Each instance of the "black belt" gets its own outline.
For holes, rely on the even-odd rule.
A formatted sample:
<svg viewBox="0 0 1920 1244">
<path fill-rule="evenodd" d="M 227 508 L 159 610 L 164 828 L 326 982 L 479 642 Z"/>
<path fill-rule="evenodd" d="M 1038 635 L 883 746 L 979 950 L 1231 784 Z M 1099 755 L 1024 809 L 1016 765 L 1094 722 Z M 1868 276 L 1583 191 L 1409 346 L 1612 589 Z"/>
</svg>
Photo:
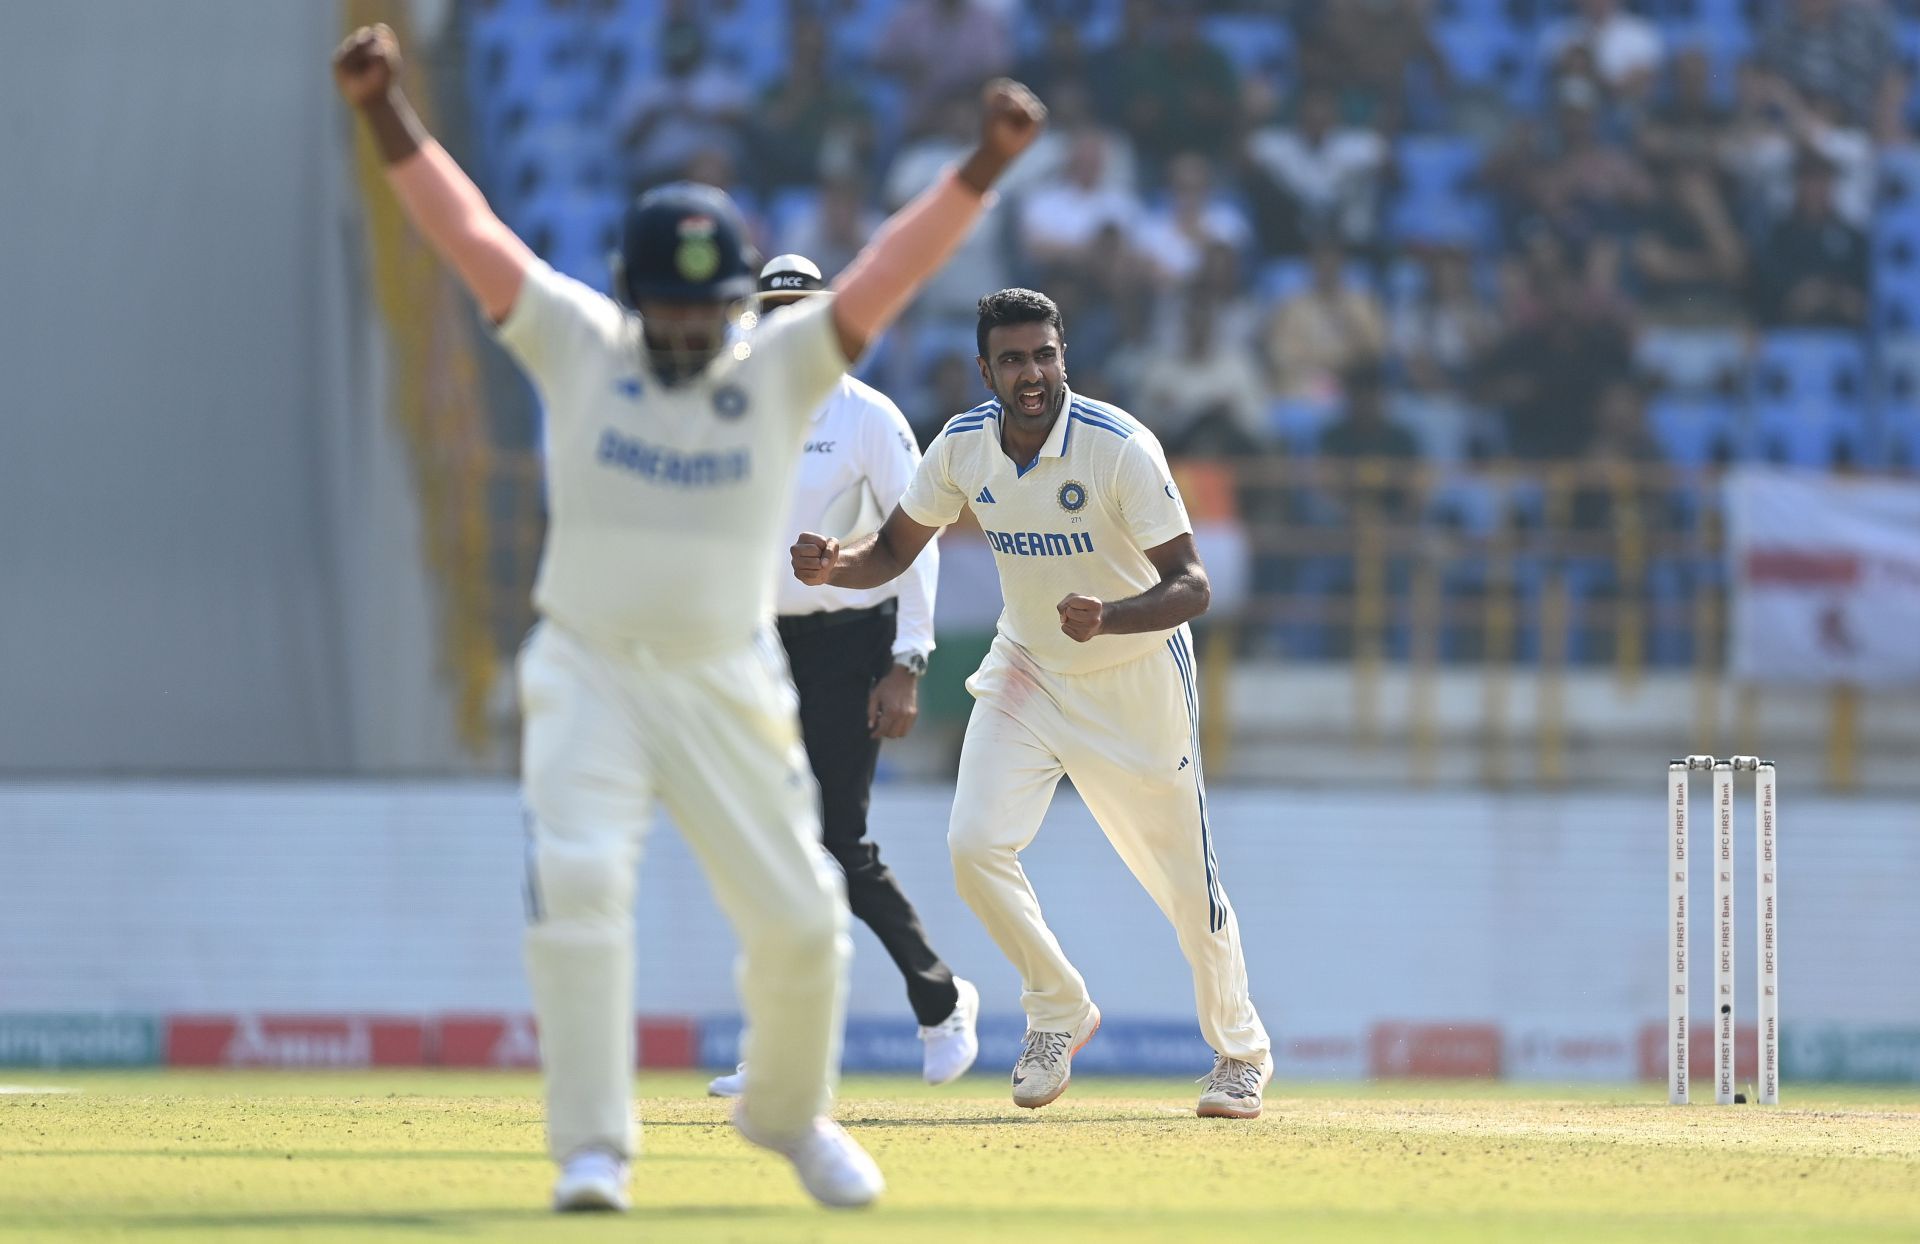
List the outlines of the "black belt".
<svg viewBox="0 0 1920 1244">
<path fill-rule="evenodd" d="M 891 598 L 871 607 L 818 612 L 809 614 L 779 616 L 776 621 L 779 633 L 784 637 L 791 637 L 864 620 L 891 616 L 897 613 L 898 605 L 897 598 Z"/>
</svg>

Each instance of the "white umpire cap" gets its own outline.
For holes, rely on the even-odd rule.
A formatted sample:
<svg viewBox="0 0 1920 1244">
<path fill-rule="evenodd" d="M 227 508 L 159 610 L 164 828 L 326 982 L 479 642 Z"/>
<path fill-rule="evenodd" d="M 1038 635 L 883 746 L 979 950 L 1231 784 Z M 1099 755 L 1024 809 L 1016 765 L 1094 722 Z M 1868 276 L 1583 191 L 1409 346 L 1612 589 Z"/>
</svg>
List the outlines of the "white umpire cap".
<svg viewBox="0 0 1920 1244">
<path fill-rule="evenodd" d="M 757 284 L 758 291 L 763 294 L 802 294 L 819 291 L 824 288 L 824 279 L 817 265 L 803 255 L 790 253 L 777 256 L 767 261 L 760 271 Z"/>
</svg>

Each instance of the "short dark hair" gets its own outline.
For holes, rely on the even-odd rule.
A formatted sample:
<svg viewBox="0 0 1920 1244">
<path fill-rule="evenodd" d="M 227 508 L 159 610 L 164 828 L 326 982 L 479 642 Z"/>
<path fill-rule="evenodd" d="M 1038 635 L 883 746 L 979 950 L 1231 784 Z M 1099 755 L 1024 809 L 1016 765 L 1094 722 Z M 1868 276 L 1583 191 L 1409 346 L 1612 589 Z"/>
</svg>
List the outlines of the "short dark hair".
<svg viewBox="0 0 1920 1244">
<path fill-rule="evenodd" d="M 1029 289 L 1016 287 L 1002 290 L 982 298 L 978 302 L 977 347 L 980 358 L 986 358 L 988 337 L 991 328 L 1028 323 L 1046 323 L 1051 325 L 1064 341 L 1063 320 L 1058 306 L 1046 295 Z"/>
</svg>

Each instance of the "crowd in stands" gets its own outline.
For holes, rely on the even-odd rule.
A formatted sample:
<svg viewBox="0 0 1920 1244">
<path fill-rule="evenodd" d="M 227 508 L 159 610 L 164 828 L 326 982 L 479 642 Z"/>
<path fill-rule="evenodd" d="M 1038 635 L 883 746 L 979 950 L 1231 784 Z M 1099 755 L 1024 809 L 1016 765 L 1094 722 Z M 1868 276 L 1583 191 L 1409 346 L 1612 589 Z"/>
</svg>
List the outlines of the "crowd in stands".
<svg viewBox="0 0 1920 1244">
<path fill-rule="evenodd" d="M 613 220 L 634 189 L 679 176 L 729 188 L 754 219 L 764 253 L 802 251 L 830 274 L 851 258 L 883 213 L 923 187 L 970 144 L 978 84 L 1000 73 L 1021 77 L 1048 101 L 1054 122 L 967 246 L 865 366 L 925 437 L 978 398 L 972 331 L 975 299 L 1008 283 L 1043 289 L 1064 308 L 1072 383 L 1145 418 L 1174 453 L 1669 461 L 1688 467 L 1745 458 L 1910 470 L 1920 456 L 1920 358 L 1907 343 L 1920 311 L 1920 160 L 1908 147 L 1913 95 L 1905 52 L 1920 48 L 1920 19 L 1873 0 L 473 0 L 465 24 L 472 99 L 490 195 L 555 265 L 603 287 Z"/>
</svg>

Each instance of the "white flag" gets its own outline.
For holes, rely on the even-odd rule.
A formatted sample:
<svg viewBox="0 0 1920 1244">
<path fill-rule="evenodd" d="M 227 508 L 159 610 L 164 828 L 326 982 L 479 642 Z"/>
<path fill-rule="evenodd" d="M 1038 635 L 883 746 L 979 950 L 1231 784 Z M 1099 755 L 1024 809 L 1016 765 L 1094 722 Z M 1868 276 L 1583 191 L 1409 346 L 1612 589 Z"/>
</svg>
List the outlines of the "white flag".
<svg viewBox="0 0 1920 1244">
<path fill-rule="evenodd" d="M 1920 683 L 1920 481 L 1864 480 L 1816 473 L 1756 468 L 1731 472 L 1726 483 L 1729 567 L 1732 584 L 1732 671 L 1738 679 L 1760 683 L 1852 683 L 1868 688 Z"/>
</svg>

